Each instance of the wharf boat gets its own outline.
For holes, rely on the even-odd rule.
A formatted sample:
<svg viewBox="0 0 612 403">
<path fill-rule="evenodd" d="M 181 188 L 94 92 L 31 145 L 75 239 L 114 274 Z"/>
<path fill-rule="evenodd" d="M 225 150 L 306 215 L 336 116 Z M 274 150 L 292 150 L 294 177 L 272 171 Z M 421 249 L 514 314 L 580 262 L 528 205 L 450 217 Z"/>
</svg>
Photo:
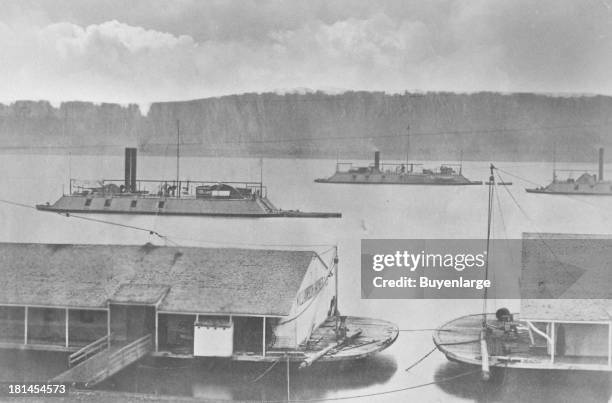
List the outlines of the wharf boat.
<svg viewBox="0 0 612 403">
<path fill-rule="evenodd" d="M 308 368 L 312 363 L 360 359 L 384 350 L 398 337 L 398 326 L 384 320 L 340 315 L 337 298 L 338 260 L 336 255 L 324 257 L 312 251 L 179 247 L 143 245 L 4 244 L 0 245 L 0 267 L 4 280 L 0 285 L 0 348 L 34 349 L 69 352 L 68 370 L 53 379 L 91 387 L 145 356 L 185 358 L 206 358 L 219 357 L 235 361 L 269 362 L 288 361 Z"/>
<path fill-rule="evenodd" d="M 424 168 L 418 169 L 421 164 L 408 163 L 392 164 L 380 162 L 380 152 L 376 151 L 374 155 L 374 163 L 366 167 L 353 167 L 352 163 L 336 163 L 336 171 L 331 177 L 315 179 L 316 183 L 343 184 L 372 184 L 395 185 L 428 185 L 451 186 L 482 185 L 483 181 L 472 181 L 463 176 L 461 164 L 443 164 L 436 170 L 428 169 Z"/>
<path fill-rule="evenodd" d="M 225 182 L 181 180 L 177 178 L 173 180 L 137 180 L 136 175 L 136 148 L 126 148 L 125 153 L 125 175 L 123 180 L 118 179 L 95 181 L 87 181 L 70 179 L 69 191 L 53 203 L 37 204 L 36 208 L 41 211 L 60 213 L 149 215 L 164 216 L 197 216 L 220 217 L 256 218 L 341 218 L 341 212 L 306 212 L 298 210 L 285 210 L 277 208 L 267 197 L 267 190 L 262 182 Z"/>
<path fill-rule="evenodd" d="M 577 195 L 600 196 L 612 196 L 612 181 L 604 180 L 604 148 L 599 148 L 599 159 L 598 174 L 587 172 L 583 170 L 561 170 L 553 169 L 553 175 L 552 182 L 548 185 L 535 188 L 529 188 L 525 189 L 527 193 L 558 195 Z M 570 174 L 576 173 L 580 173 L 579 177 L 575 179 L 571 177 L 564 179 L 558 179 L 557 172 L 566 172 Z"/>
<path fill-rule="evenodd" d="M 461 317 L 444 324 L 434 331 L 433 341 L 437 348 L 450 360 L 462 363 L 481 366 L 483 379 L 489 379 L 491 368 L 583 370 L 612 372 L 612 279 L 609 274 L 612 255 L 612 236 L 575 234 L 538 234 L 524 233 L 522 243 L 522 262 L 520 284 L 521 309 L 519 314 L 502 307 L 494 313 L 486 312 Z M 493 166 L 491 166 L 491 185 L 489 189 L 489 236 L 494 185 Z M 485 275 L 487 278 L 489 269 L 487 260 Z M 485 288 L 484 298 L 486 302 L 487 296 Z"/>
<path fill-rule="evenodd" d="M 470 365 L 481 366 L 488 358 L 488 366 L 496 368 L 543 369 L 548 370 L 561 369 L 565 370 L 612 371 L 608 346 L 608 334 L 610 330 L 610 322 L 604 318 L 597 320 L 586 320 L 582 317 L 569 319 L 550 316 L 525 319 L 514 313 L 505 317 L 505 310 L 499 314 L 489 313 L 485 317 L 481 314 L 468 315 L 453 320 L 439 327 L 434 333 L 433 339 L 436 346 L 449 360 Z M 483 319 L 487 324 L 483 336 Z M 481 345 L 482 340 L 486 346 L 484 352 Z M 591 345 L 583 340 L 593 341 Z M 488 356 L 483 360 L 484 353 Z"/>
</svg>

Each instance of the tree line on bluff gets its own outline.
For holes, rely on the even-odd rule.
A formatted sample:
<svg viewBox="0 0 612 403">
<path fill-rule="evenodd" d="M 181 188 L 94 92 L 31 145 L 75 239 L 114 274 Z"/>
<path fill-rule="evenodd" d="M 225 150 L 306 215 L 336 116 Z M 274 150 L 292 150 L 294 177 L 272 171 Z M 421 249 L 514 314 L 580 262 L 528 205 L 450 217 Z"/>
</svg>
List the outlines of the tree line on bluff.
<svg viewBox="0 0 612 403">
<path fill-rule="evenodd" d="M 610 144 L 612 98 L 605 96 L 558 96 L 537 94 L 457 93 L 420 93 L 388 94 L 376 92 L 348 92 L 340 94 L 313 93 L 246 94 L 177 102 L 153 103 L 145 114 L 137 105 L 97 104 L 86 102 L 64 102 L 58 108 L 45 101 L 22 101 L 0 106 L 0 145 L 3 149 L 31 152 L 117 153 L 125 146 L 137 145 L 142 153 L 163 154 L 175 152 L 178 120 L 182 155 L 327 158 L 370 158 L 373 151 L 378 150 L 388 159 L 441 160 L 551 160 L 555 148 L 558 161 L 595 161 L 596 148 Z"/>
</svg>

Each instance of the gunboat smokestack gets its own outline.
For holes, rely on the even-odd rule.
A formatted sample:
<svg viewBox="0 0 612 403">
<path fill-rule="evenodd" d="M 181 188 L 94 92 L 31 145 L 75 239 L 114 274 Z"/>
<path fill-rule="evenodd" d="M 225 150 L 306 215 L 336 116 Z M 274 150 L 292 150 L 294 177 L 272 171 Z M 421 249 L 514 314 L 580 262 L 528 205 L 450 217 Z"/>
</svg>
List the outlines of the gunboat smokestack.
<svg viewBox="0 0 612 403">
<path fill-rule="evenodd" d="M 136 172 L 137 148 L 125 148 L 125 167 L 124 184 L 127 192 L 136 192 Z"/>
<path fill-rule="evenodd" d="M 379 170 L 380 170 L 380 151 L 375 151 L 374 158 L 374 169 Z"/>
</svg>

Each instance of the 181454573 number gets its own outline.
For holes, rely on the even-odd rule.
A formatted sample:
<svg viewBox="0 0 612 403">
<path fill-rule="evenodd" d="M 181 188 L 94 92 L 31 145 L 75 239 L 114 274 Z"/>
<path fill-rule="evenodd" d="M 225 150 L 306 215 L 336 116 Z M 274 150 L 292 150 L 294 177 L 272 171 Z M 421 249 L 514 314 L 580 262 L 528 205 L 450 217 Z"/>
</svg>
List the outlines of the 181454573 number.
<svg viewBox="0 0 612 403">
<path fill-rule="evenodd" d="M 25 382 L 2 382 L 2 392 L 0 395 L 17 397 L 18 396 L 53 396 L 51 395 L 58 396 L 67 395 L 69 389 L 67 384 L 61 383 L 47 383 Z"/>
</svg>

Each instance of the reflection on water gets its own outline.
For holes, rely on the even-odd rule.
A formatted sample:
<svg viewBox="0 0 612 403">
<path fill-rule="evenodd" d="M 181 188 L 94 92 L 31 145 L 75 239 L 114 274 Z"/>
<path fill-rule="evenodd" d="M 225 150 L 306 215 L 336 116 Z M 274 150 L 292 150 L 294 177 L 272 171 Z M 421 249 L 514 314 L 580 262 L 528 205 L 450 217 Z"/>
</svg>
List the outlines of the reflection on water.
<svg viewBox="0 0 612 403">
<path fill-rule="evenodd" d="M 529 401 L 571 402 L 608 402 L 612 396 L 612 380 L 609 373 L 582 371 L 567 371 L 523 370 L 499 368 L 494 369 L 491 380 L 487 382 L 482 381 L 477 367 L 472 367 L 456 363 L 448 362 L 441 365 L 435 372 L 434 379 L 439 381 L 463 374 L 469 369 L 476 369 L 475 373 L 460 378 L 461 380 L 446 382 L 440 382 L 437 386 L 447 394 L 477 402 L 506 402 Z"/>
<path fill-rule="evenodd" d="M 96 216 L 110 221 L 153 229 L 180 245 L 249 247 L 280 244 L 334 244 L 339 246 L 339 308 L 343 314 L 376 317 L 394 322 L 402 329 L 430 329 L 459 316 L 481 312 L 483 302 L 476 300 L 362 300 L 360 283 L 360 241 L 367 238 L 483 238 L 486 230 L 487 191 L 486 186 L 452 187 L 327 185 L 313 183 L 314 178 L 330 176 L 336 161 L 266 159 L 263 169 L 269 197 L 277 207 L 307 211 L 342 211 L 344 218 L 323 220 L 295 219 L 253 220 L 175 217 Z M 609 373 L 562 371 L 498 371 L 490 383 L 481 382 L 479 373 L 450 380 L 446 379 L 475 369 L 449 362 L 437 351 L 409 371 L 403 371 L 432 349 L 431 332 L 421 332 L 402 332 L 396 343 L 379 355 L 347 365 L 316 365 L 305 370 L 291 369 L 291 396 L 295 399 L 337 398 L 368 394 L 378 394 L 360 401 L 394 402 L 399 401 L 430 402 L 462 401 L 493 402 L 537 401 L 551 402 L 578 401 L 586 403 L 608 401 L 611 395 Z M 148 360 L 131 366 L 99 386 L 104 389 L 175 396 L 192 396 L 214 399 L 286 400 L 286 367 L 281 362 L 257 383 L 251 381 L 268 368 L 270 364 L 234 363 L 210 360 Z M 512 178 L 515 184 L 509 189 L 524 211 L 519 210 L 504 189 L 499 189 L 493 233 L 496 238 L 519 238 L 524 231 L 612 234 L 612 212 L 608 198 L 539 196 L 524 193 L 525 184 Z M 3 156 L 3 174 L 0 180 L 3 198 L 31 205 L 58 199 L 70 169 L 83 179 L 122 177 L 123 156 L 72 156 L 70 168 L 67 156 Z M 100 224 L 14 206 L 0 205 L 0 242 L 21 242 L 137 244 L 165 242 L 147 232 Z M 0 380 L 43 380 L 58 374 L 66 368 L 66 354 L 0 350 Z M 186 179 L 250 181 L 259 179 L 260 167 L 257 159 L 183 158 L 180 170 Z M 541 185 L 550 182 L 552 164 L 524 163 L 498 163 L 501 168 Z M 138 174 L 141 179 L 171 177 L 176 165 L 173 158 L 139 156 Z M 474 180 L 487 179 L 488 161 L 464 163 L 463 174 Z M 504 305 L 514 312 L 521 308 L 518 300 L 489 302 L 491 311 Z M 431 383 L 437 384 L 388 394 L 384 392 Z M 566 168 L 591 168 L 591 164 L 572 164 Z M 495 267 L 490 276 L 495 279 Z"/>
<path fill-rule="evenodd" d="M 0 349 L 0 382 L 13 381 L 45 381 L 67 369 L 67 354 L 60 352 L 47 352 L 23 350 L 16 350 Z"/>
<path fill-rule="evenodd" d="M 189 396 L 219 400 L 284 400 L 287 396 L 287 373 L 286 362 L 279 361 L 272 369 L 259 379 L 272 364 L 266 363 L 232 362 L 220 359 L 155 359 L 151 358 L 134 365 L 99 385 L 96 389 L 179 396 Z M 351 395 L 353 390 L 386 383 L 397 370 L 395 359 L 387 355 L 381 354 L 372 358 L 342 363 L 321 363 L 305 369 L 300 369 L 294 364 L 290 364 L 289 375 L 291 399 L 315 399 L 327 397 L 328 393 L 339 392 Z"/>
</svg>

